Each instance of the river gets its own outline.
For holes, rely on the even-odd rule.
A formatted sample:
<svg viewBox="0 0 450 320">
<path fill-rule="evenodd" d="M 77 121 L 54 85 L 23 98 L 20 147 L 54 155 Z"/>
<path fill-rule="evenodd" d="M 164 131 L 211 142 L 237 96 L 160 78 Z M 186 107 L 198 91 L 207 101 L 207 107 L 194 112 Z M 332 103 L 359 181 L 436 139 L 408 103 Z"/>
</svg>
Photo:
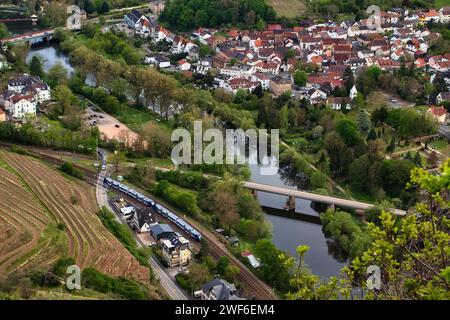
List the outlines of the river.
<svg viewBox="0 0 450 320">
<path fill-rule="evenodd" d="M 42 57 L 43 61 L 43 68 L 46 73 L 49 69 L 56 64 L 59 63 L 66 69 L 70 76 L 74 71 L 74 70 L 70 63 L 68 56 L 66 55 L 59 49 L 57 44 L 50 43 L 52 44 L 41 44 L 33 45 L 30 50 L 26 58 L 26 62 L 29 63 L 34 56 Z"/>
</svg>

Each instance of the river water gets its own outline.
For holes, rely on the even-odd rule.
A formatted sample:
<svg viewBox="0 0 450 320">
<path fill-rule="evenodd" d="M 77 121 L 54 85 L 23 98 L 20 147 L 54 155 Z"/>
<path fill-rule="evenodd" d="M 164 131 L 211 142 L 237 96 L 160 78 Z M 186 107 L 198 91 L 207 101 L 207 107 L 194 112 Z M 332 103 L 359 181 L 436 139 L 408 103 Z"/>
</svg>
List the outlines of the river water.
<svg viewBox="0 0 450 320">
<path fill-rule="evenodd" d="M 32 46 L 26 58 L 26 62 L 29 63 L 34 56 L 37 56 L 43 59 L 43 68 L 46 73 L 52 66 L 58 63 L 62 64 L 62 65 L 67 71 L 69 76 L 71 74 L 75 71 L 74 70 L 70 63 L 68 56 L 63 53 L 58 47 L 57 44 L 40 44 Z"/>
<path fill-rule="evenodd" d="M 38 30 L 43 29 L 43 27 L 38 25 L 34 26 L 32 25 L 31 21 L 20 21 L 18 22 L 7 22 L 5 23 L 7 27 L 9 32 L 12 36 Z M 0 19 L 2 19 L 23 18 L 22 13 L 19 11 L 14 10 L 10 9 L 0 9 Z"/>
</svg>

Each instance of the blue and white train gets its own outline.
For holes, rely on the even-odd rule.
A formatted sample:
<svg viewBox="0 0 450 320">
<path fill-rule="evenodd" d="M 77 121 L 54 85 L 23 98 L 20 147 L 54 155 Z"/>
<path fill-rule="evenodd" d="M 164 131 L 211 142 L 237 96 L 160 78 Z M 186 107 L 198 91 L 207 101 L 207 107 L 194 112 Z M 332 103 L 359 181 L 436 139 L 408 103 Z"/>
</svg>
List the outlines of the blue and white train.
<svg viewBox="0 0 450 320">
<path fill-rule="evenodd" d="M 195 239 L 200 242 L 201 238 L 201 234 L 182 219 L 168 209 L 156 202 L 152 199 L 119 182 L 109 177 L 104 177 L 104 184 L 111 188 L 113 188 L 127 194 L 136 200 L 152 208 L 157 212 L 166 218 L 174 223 L 179 227 L 184 230 L 189 234 Z"/>
</svg>

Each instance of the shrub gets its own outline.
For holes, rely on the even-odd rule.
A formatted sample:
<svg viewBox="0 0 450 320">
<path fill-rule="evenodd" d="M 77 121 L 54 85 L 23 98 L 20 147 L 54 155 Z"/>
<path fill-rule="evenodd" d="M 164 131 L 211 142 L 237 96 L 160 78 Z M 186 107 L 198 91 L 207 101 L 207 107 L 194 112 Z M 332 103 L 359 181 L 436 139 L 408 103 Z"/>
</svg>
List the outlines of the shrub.
<svg viewBox="0 0 450 320">
<path fill-rule="evenodd" d="M 105 227 L 113 234 L 138 261 L 141 265 L 149 267 L 148 258 L 149 258 L 148 253 L 141 249 L 137 247 L 136 241 L 131 230 L 126 226 L 115 220 L 114 215 L 105 208 L 103 206 L 97 214 Z"/>
<path fill-rule="evenodd" d="M 74 168 L 72 164 L 68 162 L 64 162 L 61 166 L 60 169 L 67 174 L 80 179 L 83 179 L 84 175 L 81 171 L 75 168 Z"/>
<path fill-rule="evenodd" d="M 150 298 L 148 292 L 144 288 L 144 287 L 137 282 L 133 280 L 122 277 L 114 278 L 100 272 L 95 269 L 91 268 L 87 268 L 82 271 L 82 284 L 84 287 L 92 289 L 99 292 L 106 293 L 110 293 L 115 294 L 122 298 L 132 300 L 144 300 Z"/>
<path fill-rule="evenodd" d="M 75 264 L 75 260 L 72 258 L 59 258 L 54 265 L 52 270 L 55 275 L 62 277 L 66 275 L 66 273 L 67 267 L 68 267 Z"/>
</svg>

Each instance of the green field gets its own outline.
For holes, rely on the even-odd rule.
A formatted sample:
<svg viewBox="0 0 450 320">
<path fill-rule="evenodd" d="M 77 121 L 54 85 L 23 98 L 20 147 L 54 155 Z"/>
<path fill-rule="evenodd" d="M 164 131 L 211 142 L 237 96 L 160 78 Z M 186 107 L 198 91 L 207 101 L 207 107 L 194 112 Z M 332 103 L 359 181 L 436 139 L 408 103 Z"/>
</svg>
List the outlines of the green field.
<svg viewBox="0 0 450 320">
<path fill-rule="evenodd" d="M 288 18 L 294 18 L 302 15 L 303 14 L 307 11 L 307 7 L 304 0 L 268 0 L 267 3 L 273 7 L 279 17 L 284 16 Z"/>
<path fill-rule="evenodd" d="M 450 0 L 434 0 L 434 7 L 439 9 L 440 8 L 450 6 Z"/>
</svg>

